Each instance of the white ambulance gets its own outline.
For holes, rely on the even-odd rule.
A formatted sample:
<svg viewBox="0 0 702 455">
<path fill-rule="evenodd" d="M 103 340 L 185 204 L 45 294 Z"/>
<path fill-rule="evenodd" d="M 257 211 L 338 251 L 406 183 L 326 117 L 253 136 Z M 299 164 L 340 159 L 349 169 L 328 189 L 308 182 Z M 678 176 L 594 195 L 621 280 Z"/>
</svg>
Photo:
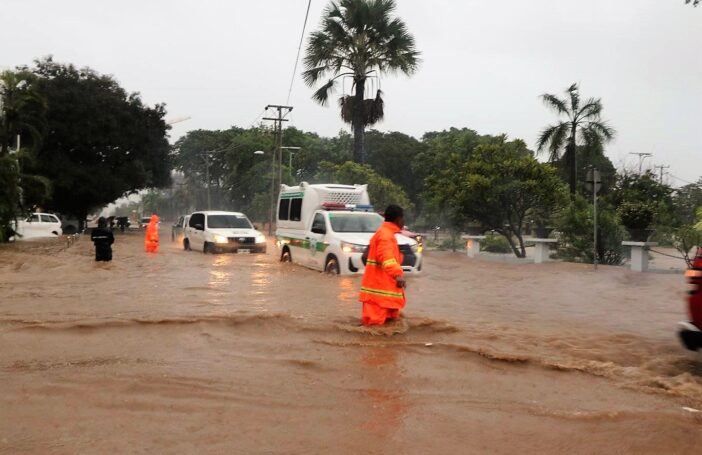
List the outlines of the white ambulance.
<svg viewBox="0 0 702 455">
<path fill-rule="evenodd" d="M 332 274 L 362 274 L 364 270 L 362 255 L 371 238 L 383 222 L 383 218 L 374 211 L 370 203 L 366 185 L 310 184 L 304 182 L 297 186 L 282 185 L 278 203 L 276 240 L 281 261 L 297 263 L 304 266 Z M 397 233 L 398 244 L 404 257 L 402 268 L 408 274 L 418 274 L 422 269 L 422 255 L 417 241 Z"/>
</svg>

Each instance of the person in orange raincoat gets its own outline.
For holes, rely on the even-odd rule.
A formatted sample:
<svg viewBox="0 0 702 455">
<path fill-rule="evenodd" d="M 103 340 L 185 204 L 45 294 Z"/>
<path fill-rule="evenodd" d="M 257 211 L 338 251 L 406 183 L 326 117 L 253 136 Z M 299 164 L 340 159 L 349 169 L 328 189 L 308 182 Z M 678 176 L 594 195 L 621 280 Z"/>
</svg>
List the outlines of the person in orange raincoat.
<svg viewBox="0 0 702 455">
<path fill-rule="evenodd" d="M 145 235 L 144 243 L 146 252 L 150 253 L 154 253 L 158 251 L 159 244 L 159 240 L 158 223 L 159 219 L 157 215 L 152 214 L 149 223 L 146 228 Z"/>
<path fill-rule="evenodd" d="M 394 205 L 389 205 L 384 213 L 385 221 L 371 239 L 368 250 L 368 255 L 359 298 L 363 305 L 361 321 L 363 325 L 382 325 L 389 319 L 397 318 L 406 301 L 404 291 L 406 284 L 401 266 L 403 259 L 395 235 L 400 232 L 404 222 L 404 213 L 401 207 Z"/>
</svg>

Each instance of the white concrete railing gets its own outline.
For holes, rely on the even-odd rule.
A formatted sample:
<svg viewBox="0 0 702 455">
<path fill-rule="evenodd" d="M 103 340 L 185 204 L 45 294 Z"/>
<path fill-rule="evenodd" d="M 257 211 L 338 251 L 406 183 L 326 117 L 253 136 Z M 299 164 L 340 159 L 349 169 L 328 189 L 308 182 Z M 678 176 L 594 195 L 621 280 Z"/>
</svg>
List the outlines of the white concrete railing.
<svg viewBox="0 0 702 455">
<path fill-rule="evenodd" d="M 543 238 L 527 238 L 523 240 L 526 242 L 533 242 L 535 245 L 534 259 L 534 263 L 539 264 L 546 262 L 550 259 L 550 245 L 559 243 L 557 239 Z"/>
<path fill-rule="evenodd" d="M 524 242 L 531 242 L 535 244 L 535 249 L 534 262 L 537 264 L 543 263 L 548 261 L 550 257 L 550 245 L 559 243 L 557 239 L 539 238 L 525 238 Z M 464 235 L 460 238 L 466 241 L 466 250 L 468 258 L 474 258 L 480 255 L 480 250 L 481 242 L 487 238 L 483 235 Z"/>
<path fill-rule="evenodd" d="M 632 271 L 639 272 L 646 272 L 648 269 L 648 261 L 649 263 L 648 252 L 649 248 L 658 245 L 658 243 L 654 242 L 623 241 L 621 245 L 631 247 L 631 255 L 630 266 Z"/>
<path fill-rule="evenodd" d="M 473 258 L 477 257 L 480 253 L 480 242 L 484 240 L 487 237 L 483 235 L 463 235 L 460 239 L 467 240 L 466 245 L 467 255 L 469 258 Z"/>
</svg>

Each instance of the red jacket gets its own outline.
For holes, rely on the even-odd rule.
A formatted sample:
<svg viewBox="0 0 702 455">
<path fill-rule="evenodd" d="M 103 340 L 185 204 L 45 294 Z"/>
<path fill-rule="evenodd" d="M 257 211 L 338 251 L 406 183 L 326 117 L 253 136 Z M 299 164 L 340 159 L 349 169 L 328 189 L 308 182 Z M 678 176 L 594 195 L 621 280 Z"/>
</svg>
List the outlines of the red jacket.
<svg viewBox="0 0 702 455">
<path fill-rule="evenodd" d="M 395 235 L 400 232 L 400 228 L 393 223 L 384 222 L 371 239 L 369 249 L 367 262 L 362 281 L 362 285 L 359 300 L 364 303 L 373 303 L 385 308 L 402 309 L 405 305 L 405 297 L 403 289 L 396 286 L 396 278 L 404 275 L 401 266 L 403 259 Z"/>
</svg>

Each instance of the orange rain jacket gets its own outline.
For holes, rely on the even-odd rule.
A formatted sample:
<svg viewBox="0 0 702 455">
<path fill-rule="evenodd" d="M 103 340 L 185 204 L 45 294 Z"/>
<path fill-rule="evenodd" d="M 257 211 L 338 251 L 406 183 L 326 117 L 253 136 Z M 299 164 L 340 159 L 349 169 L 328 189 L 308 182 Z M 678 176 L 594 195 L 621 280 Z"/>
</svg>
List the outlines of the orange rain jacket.
<svg viewBox="0 0 702 455">
<path fill-rule="evenodd" d="M 396 286 L 396 278 L 403 275 L 403 271 L 401 267 L 403 257 L 399 250 L 395 234 L 400 232 L 400 228 L 393 223 L 384 222 L 371 239 L 369 246 L 368 258 L 362 281 L 362 285 L 359 300 L 364 303 L 371 303 L 384 308 L 395 309 L 402 309 L 405 305 L 405 297 L 403 289 Z"/>
<path fill-rule="evenodd" d="M 151 215 L 150 221 L 146 228 L 145 237 L 144 243 L 146 252 L 158 252 L 159 241 L 158 224 L 159 219 L 157 215 Z"/>
</svg>

